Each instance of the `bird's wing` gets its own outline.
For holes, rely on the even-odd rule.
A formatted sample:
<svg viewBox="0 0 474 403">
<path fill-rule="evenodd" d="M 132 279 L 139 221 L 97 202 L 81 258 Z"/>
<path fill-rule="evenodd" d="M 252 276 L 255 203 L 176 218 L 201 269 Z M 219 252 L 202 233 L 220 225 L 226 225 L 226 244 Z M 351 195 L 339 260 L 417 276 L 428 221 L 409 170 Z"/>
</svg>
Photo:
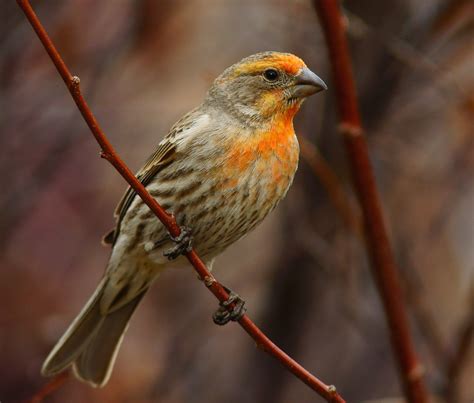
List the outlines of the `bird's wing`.
<svg viewBox="0 0 474 403">
<path fill-rule="evenodd" d="M 203 127 L 207 123 L 209 119 L 208 115 L 200 113 L 198 108 L 183 116 L 172 128 L 159 144 L 155 152 L 149 158 L 136 175 L 137 179 L 146 187 L 162 168 L 172 163 L 176 156 L 180 146 L 184 143 Z M 129 186 L 118 204 L 114 214 L 117 219 L 117 223 L 115 228 L 103 237 L 104 244 L 114 244 L 118 236 L 121 222 L 126 214 L 136 195 L 135 190 Z"/>
</svg>

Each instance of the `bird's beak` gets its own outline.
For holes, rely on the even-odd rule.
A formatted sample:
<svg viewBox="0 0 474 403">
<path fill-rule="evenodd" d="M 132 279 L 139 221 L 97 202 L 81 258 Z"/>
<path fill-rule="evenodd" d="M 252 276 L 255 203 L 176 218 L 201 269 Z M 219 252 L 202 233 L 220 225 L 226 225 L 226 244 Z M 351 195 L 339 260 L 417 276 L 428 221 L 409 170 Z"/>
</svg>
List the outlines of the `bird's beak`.
<svg viewBox="0 0 474 403">
<path fill-rule="evenodd" d="M 298 98 L 302 98 L 307 97 L 323 90 L 327 90 L 327 86 L 324 81 L 309 69 L 307 67 L 303 67 L 295 78 L 294 86 L 292 88 L 292 97 Z"/>
</svg>

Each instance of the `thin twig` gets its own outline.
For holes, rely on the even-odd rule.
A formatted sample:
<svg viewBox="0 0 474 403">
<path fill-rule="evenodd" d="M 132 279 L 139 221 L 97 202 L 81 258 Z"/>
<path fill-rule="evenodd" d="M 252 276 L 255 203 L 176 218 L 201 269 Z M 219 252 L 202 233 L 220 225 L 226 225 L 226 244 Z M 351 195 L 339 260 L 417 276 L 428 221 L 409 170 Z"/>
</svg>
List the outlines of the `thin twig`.
<svg viewBox="0 0 474 403">
<path fill-rule="evenodd" d="M 325 35 L 333 71 L 333 78 L 341 122 L 340 130 L 344 138 L 346 150 L 351 165 L 354 184 L 362 208 L 368 251 L 371 258 L 373 272 L 384 307 L 390 331 L 392 345 L 399 368 L 407 400 L 412 403 L 423 403 L 429 401 L 428 393 L 423 380 L 424 369 L 418 359 L 410 333 L 399 277 L 384 222 L 382 211 L 359 112 L 343 19 L 337 0 L 314 0 Z"/>
<path fill-rule="evenodd" d="M 36 392 L 34 396 L 26 401 L 26 403 L 41 403 L 45 397 L 49 396 L 55 391 L 61 387 L 69 378 L 69 372 L 64 372 L 57 375 L 44 385 L 41 389 Z"/>
<path fill-rule="evenodd" d="M 145 188 L 120 158 L 103 132 L 81 93 L 79 83 L 79 78 L 71 74 L 33 10 L 28 0 L 17 0 L 19 4 L 38 36 L 69 90 L 84 119 L 102 150 L 101 156 L 111 163 L 115 168 L 150 208 L 174 237 L 179 235 L 180 229 L 174 217 L 166 212 L 148 192 Z M 344 402 L 343 398 L 336 392 L 336 388 L 325 384 L 300 365 L 279 348 L 248 318 L 245 314 L 238 322 L 254 340 L 259 348 L 273 356 L 291 372 L 321 396 L 329 402 Z M 211 274 L 193 248 L 186 256 L 195 269 L 206 286 L 220 302 L 225 302 L 230 296 Z M 233 309 L 233 303 L 228 309 Z"/>
<path fill-rule="evenodd" d="M 330 201 L 339 213 L 344 222 L 350 230 L 359 236 L 363 236 L 363 232 L 362 223 L 360 215 L 351 204 L 348 196 L 344 191 L 342 184 L 334 171 L 319 152 L 316 146 L 303 137 L 299 137 L 300 150 L 302 158 L 306 161 L 311 168 L 314 174 L 319 180 L 326 191 Z"/>
</svg>

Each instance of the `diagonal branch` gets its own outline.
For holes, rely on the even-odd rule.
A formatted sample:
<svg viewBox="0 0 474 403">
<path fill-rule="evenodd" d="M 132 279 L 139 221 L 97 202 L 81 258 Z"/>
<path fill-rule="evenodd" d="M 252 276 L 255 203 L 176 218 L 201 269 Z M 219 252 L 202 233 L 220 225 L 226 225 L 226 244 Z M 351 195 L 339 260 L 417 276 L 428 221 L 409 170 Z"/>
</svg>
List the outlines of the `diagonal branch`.
<svg viewBox="0 0 474 403">
<path fill-rule="evenodd" d="M 341 123 L 340 130 L 343 135 L 355 186 L 363 213 L 367 248 L 371 259 L 373 272 L 384 307 L 389 327 L 392 345 L 399 368 L 407 400 L 411 403 L 424 403 L 430 401 L 423 379 L 423 367 L 417 357 L 410 333 L 399 276 L 385 226 L 380 202 L 359 112 L 354 81 L 342 14 L 337 0 L 314 0 L 325 35 L 333 71 L 333 75 Z"/>
<path fill-rule="evenodd" d="M 69 373 L 64 372 L 55 376 L 40 389 L 33 396 L 24 403 L 41 403 L 44 399 L 46 397 L 50 395 L 55 391 L 64 385 L 64 384 L 69 378 Z"/>
<path fill-rule="evenodd" d="M 330 201 L 340 215 L 347 227 L 357 236 L 363 236 L 362 220 L 359 212 L 355 210 L 351 204 L 348 196 L 344 191 L 343 186 L 336 174 L 328 163 L 319 152 L 317 147 L 304 137 L 299 137 L 300 149 L 301 156 L 308 163 L 314 174 L 319 180 L 324 188 Z"/>
<path fill-rule="evenodd" d="M 166 212 L 148 192 L 145 188 L 120 158 L 103 132 L 81 93 L 79 85 L 80 81 L 78 77 L 71 74 L 32 8 L 28 0 L 17 0 L 19 5 L 25 14 L 68 88 L 75 102 L 101 149 L 101 156 L 111 163 L 115 168 L 150 208 L 168 230 L 172 236 L 177 237 L 180 233 L 180 229 L 174 217 Z M 254 340 L 258 347 L 275 358 L 291 372 L 312 389 L 329 402 L 344 402 L 343 398 L 337 393 L 335 387 L 326 385 L 290 357 L 277 346 L 248 318 L 245 314 L 238 322 L 242 327 Z M 220 302 L 228 301 L 229 295 L 223 287 L 211 274 L 197 254 L 194 249 L 185 255 L 199 275 L 199 277 Z M 227 308 L 233 309 L 234 303 Z"/>
</svg>

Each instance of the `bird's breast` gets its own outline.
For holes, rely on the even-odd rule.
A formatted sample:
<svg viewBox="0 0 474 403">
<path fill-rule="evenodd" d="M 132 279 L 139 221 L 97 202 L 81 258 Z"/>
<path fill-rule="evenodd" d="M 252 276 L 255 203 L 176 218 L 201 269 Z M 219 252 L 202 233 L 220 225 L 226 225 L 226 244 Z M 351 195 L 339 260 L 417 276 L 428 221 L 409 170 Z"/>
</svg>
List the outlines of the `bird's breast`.
<svg viewBox="0 0 474 403">
<path fill-rule="evenodd" d="M 292 182 L 298 164 L 299 148 L 292 123 L 279 122 L 267 130 L 255 131 L 247 135 L 243 135 L 228 148 L 228 152 L 224 153 L 222 166 L 219 174 L 222 178 L 221 185 L 222 192 L 231 192 L 237 190 L 239 194 L 244 195 L 242 204 L 248 208 L 260 210 L 259 220 L 263 219 L 277 204 L 285 195 Z"/>
<path fill-rule="evenodd" d="M 255 131 L 236 140 L 230 140 L 228 147 L 228 152 L 224 154 L 222 168 L 222 175 L 227 178 L 228 186 L 236 185 L 241 181 L 249 180 L 249 175 L 260 181 L 261 185 L 271 188 L 287 188 L 291 183 L 298 164 L 299 149 L 292 122 L 279 121 L 266 130 Z"/>
<path fill-rule="evenodd" d="M 205 234 L 206 239 L 197 248 L 205 254 L 222 250 L 253 229 L 271 212 L 285 195 L 292 182 L 298 164 L 299 146 L 292 127 L 290 131 L 279 127 L 270 131 L 257 132 L 233 142 L 221 156 L 220 164 L 216 165 L 209 176 L 213 185 L 210 194 L 217 195 L 223 200 L 222 207 L 217 210 L 211 224 Z"/>
</svg>

